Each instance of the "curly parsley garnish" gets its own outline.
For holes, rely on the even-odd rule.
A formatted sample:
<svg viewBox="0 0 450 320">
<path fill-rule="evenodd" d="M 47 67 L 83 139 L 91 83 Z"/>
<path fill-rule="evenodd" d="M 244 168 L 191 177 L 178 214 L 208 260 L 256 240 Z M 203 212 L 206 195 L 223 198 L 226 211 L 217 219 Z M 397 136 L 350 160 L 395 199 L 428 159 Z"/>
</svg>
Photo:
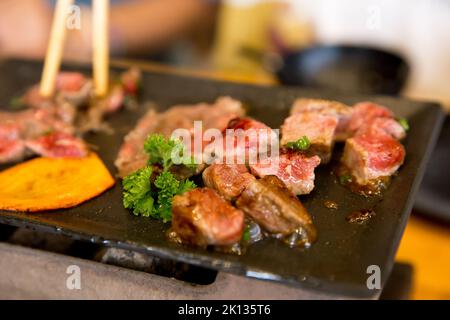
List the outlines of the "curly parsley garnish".
<svg viewBox="0 0 450 320">
<path fill-rule="evenodd" d="M 176 179 L 174 175 L 168 171 L 173 164 L 172 157 L 175 151 L 181 156 L 185 146 L 179 141 L 171 140 L 165 138 L 161 135 L 151 135 L 145 142 L 144 149 L 149 155 L 149 165 L 125 177 L 123 181 L 123 203 L 125 208 L 132 210 L 133 214 L 156 218 L 166 222 L 172 220 L 172 199 L 175 196 L 196 188 L 195 184 L 189 180 L 180 181 Z M 163 168 L 163 172 L 157 176 L 152 185 L 153 164 L 160 164 Z"/>
<path fill-rule="evenodd" d="M 303 137 L 299 139 L 296 141 L 288 142 L 286 145 L 286 147 L 291 149 L 298 150 L 305 150 L 309 149 L 310 145 L 311 145 L 310 141 L 307 136 L 303 136 Z"/>
<path fill-rule="evenodd" d="M 183 164 L 189 167 L 195 167 L 196 165 L 193 157 L 189 157 L 185 156 L 185 148 L 183 144 L 180 140 L 168 139 L 160 134 L 154 134 L 149 136 L 144 144 L 144 148 L 145 152 L 149 155 L 149 164 L 158 164 L 162 165 L 164 171 L 168 171 L 173 164 L 173 157 L 180 157 Z"/>
<path fill-rule="evenodd" d="M 165 222 L 172 220 L 172 200 L 175 195 L 183 194 L 183 193 L 196 188 L 196 184 L 189 180 L 182 181 L 178 181 L 170 172 L 164 172 L 158 176 L 154 183 L 156 188 L 158 188 L 157 202 L 155 209 L 157 218 L 161 219 Z"/>
<path fill-rule="evenodd" d="M 151 192 L 151 183 L 150 181 L 152 173 L 152 166 L 147 166 L 147 167 L 140 169 L 133 173 L 127 176 L 123 180 L 123 203 L 125 208 L 132 210 L 133 214 L 137 215 L 141 215 L 147 217 L 152 216 L 154 208 L 153 206 L 154 202 Z"/>
</svg>

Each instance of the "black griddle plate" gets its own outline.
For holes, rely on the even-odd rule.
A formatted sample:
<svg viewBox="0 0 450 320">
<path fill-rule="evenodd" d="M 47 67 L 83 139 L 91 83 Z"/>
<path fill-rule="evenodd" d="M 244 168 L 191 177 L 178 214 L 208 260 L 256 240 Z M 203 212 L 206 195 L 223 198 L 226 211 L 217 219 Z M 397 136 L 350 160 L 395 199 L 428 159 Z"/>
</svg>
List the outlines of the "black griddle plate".
<svg viewBox="0 0 450 320">
<path fill-rule="evenodd" d="M 317 173 L 316 186 L 311 194 L 300 198 L 311 214 L 319 232 L 318 241 L 309 249 L 291 249 L 275 239 L 266 239 L 253 245 L 241 256 L 179 246 L 166 240 L 165 232 L 170 225 L 149 218 L 136 217 L 123 208 L 120 183 L 102 195 L 76 208 L 36 214 L 0 212 L 1 223 L 59 233 L 78 239 L 144 252 L 193 264 L 256 278 L 277 281 L 292 285 L 344 295 L 363 298 L 376 297 L 380 291 L 368 289 L 366 283 L 368 277 L 367 268 L 371 265 L 380 266 L 383 285 L 392 268 L 395 254 L 405 226 L 428 159 L 442 123 L 443 113 L 437 104 L 415 102 L 388 97 L 347 96 L 315 90 L 281 87 L 267 87 L 237 84 L 163 74 L 144 72 L 142 100 L 152 100 L 163 109 L 177 103 L 185 104 L 214 101 L 218 96 L 229 95 L 249 105 L 249 114 L 273 127 L 278 127 L 286 116 L 294 99 L 300 97 L 332 99 L 351 104 L 362 100 L 371 100 L 390 107 L 397 115 L 409 119 L 411 129 L 404 143 L 407 151 L 405 162 L 382 199 L 375 198 L 369 199 L 352 193 L 336 183 L 329 166 L 320 168 Z M 0 105 L 6 106 L 10 99 L 23 93 L 27 86 L 39 81 L 42 64 L 22 61 L 8 61 L 0 65 Z M 142 109 L 136 112 L 123 111 L 111 117 L 109 122 L 116 130 L 114 135 L 98 134 L 89 136 L 87 140 L 98 147 L 98 152 L 112 173 L 116 172 L 113 163 L 124 136 L 146 110 Z M 351 211 L 374 208 L 376 215 L 364 224 L 349 224 L 345 218 Z M 331 210 L 324 207 L 325 200 L 337 201 L 339 209 Z"/>
</svg>

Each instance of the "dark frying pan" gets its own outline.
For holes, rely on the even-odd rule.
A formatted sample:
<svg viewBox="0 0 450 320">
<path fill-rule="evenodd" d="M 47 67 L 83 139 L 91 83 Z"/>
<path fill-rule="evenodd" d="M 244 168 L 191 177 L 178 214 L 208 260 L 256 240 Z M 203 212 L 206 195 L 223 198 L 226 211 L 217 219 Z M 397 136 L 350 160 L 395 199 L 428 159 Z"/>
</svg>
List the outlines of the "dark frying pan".
<svg viewBox="0 0 450 320">
<path fill-rule="evenodd" d="M 300 51 L 288 53 L 282 57 L 282 64 L 276 73 L 281 83 L 287 85 L 294 85 L 336 90 L 343 92 L 350 92 L 368 94 L 383 94 L 394 95 L 400 92 L 408 76 L 409 68 L 405 60 L 398 55 L 372 48 L 345 46 L 317 46 Z"/>
</svg>

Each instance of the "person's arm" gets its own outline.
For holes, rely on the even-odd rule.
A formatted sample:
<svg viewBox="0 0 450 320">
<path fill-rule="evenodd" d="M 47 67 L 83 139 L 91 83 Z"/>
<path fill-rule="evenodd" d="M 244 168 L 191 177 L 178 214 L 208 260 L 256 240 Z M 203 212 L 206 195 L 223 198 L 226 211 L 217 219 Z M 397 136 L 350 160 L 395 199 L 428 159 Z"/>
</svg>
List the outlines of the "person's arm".
<svg viewBox="0 0 450 320">
<path fill-rule="evenodd" d="M 125 48 L 129 52 L 138 52 L 156 50 L 165 47 L 173 41 L 201 28 L 207 28 L 213 14 L 213 7 L 208 0 L 139 0 L 114 6 L 111 13 L 111 41 Z"/>
<path fill-rule="evenodd" d="M 160 49 L 197 28 L 206 27 L 210 21 L 214 11 L 214 7 L 209 0 L 129 0 L 111 7 L 111 49 L 128 53 L 145 52 Z M 0 56 L 44 57 L 46 47 L 50 30 L 52 10 L 47 1 L 27 0 L 1 0 L 0 5 Z M 91 10 L 87 7 L 83 7 L 81 11 L 81 30 L 74 30 L 69 32 L 66 44 L 66 58 L 89 59 L 91 51 Z"/>
<path fill-rule="evenodd" d="M 27 0 L 15 1 L 17 0 L 0 0 L 0 58 L 5 56 L 30 57 L 42 57 L 45 53 L 51 25 L 52 10 L 47 1 Z"/>
</svg>

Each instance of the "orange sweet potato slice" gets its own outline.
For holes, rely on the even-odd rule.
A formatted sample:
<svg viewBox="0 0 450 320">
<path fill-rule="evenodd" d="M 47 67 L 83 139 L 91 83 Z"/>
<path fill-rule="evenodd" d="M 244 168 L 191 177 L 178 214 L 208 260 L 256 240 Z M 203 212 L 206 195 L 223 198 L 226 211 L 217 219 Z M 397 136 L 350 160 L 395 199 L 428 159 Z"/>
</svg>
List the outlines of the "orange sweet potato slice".
<svg viewBox="0 0 450 320">
<path fill-rule="evenodd" d="M 99 195 L 114 185 L 115 181 L 96 153 L 91 153 L 83 158 L 64 158 L 60 159 L 46 158 L 37 158 L 15 166 L 0 172 L 0 210 L 34 212 L 67 208 L 76 206 Z"/>
</svg>

